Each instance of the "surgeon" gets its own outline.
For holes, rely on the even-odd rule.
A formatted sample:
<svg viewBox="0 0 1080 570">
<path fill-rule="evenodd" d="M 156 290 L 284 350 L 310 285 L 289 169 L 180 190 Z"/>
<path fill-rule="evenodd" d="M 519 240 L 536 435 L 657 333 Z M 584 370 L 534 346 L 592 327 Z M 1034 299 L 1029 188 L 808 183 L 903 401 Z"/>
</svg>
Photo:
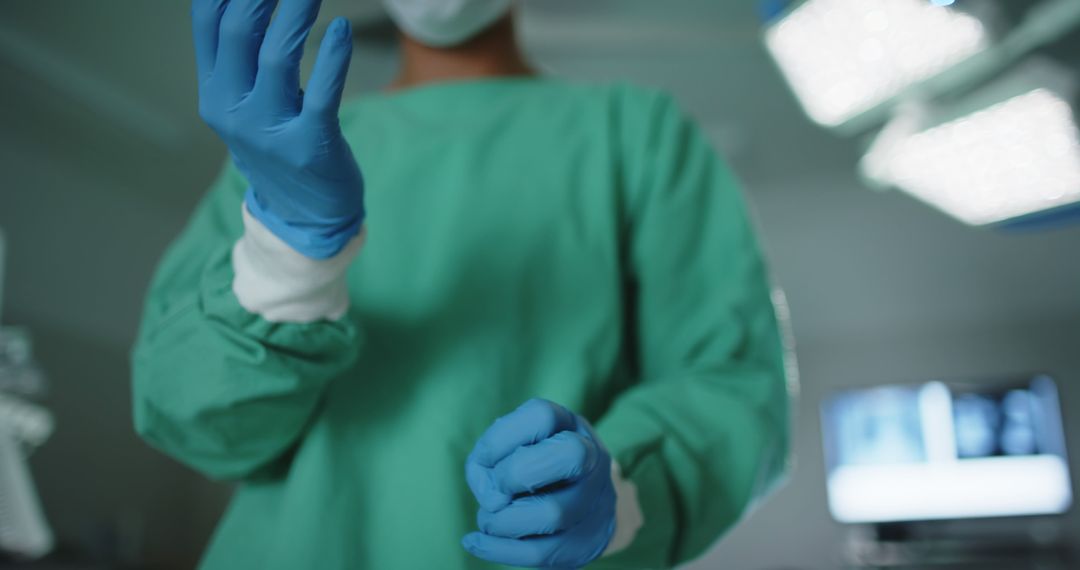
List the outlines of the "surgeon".
<svg viewBox="0 0 1080 570">
<path fill-rule="evenodd" d="M 385 91 L 341 105 L 353 43 L 349 22 L 335 19 L 323 37 L 310 80 L 300 88 L 301 53 L 319 9 L 319 0 L 193 0 L 200 115 L 227 145 L 232 159 L 163 260 L 151 287 L 133 360 L 135 428 L 151 444 L 213 479 L 239 483 L 201 564 L 205 569 L 298 569 L 667 568 L 701 555 L 775 485 L 786 464 L 788 411 L 782 352 L 764 264 L 734 176 L 668 95 L 621 84 L 576 84 L 537 74 L 518 49 L 510 0 L 386 0 L 403 35 L 400 75 Z"/>
</svg>

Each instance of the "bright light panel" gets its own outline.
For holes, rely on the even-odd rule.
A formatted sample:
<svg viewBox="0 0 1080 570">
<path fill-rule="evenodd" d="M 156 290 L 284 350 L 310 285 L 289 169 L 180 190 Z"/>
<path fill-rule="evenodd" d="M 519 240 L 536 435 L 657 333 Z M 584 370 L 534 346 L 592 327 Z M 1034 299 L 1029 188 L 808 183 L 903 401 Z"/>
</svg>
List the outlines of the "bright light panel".
<svg viewBox="0 0 1080 570">
<path fill-rule="evenodd" d="M 981 21 L 973 16 L 931 4 L 923 0 L 808 0 L 766 31 L 766 43 L 805 109 L 814 121 L 827 126 L 837 126 L 895 96 L 906 87 L 932 77 L 989 46 L 988 33 Z"/>
<path fill-rule="evenodd" d="M 986 225 L 1080 201 L 1080 136 L 1070 104 L 1052 91 L 1039 88 L 959 119 L 895 141 L 879 150 L 880 155 L 867 157 L 881 169 L 878 175 L 883 180 L 971 225 Z"/>
<path fill-rule="evenodd" d="M 1072 504 L 1070 476 L 1066 461 L 1057 456 L 1034 456 L 1026 458 L 992 458 L 949 463 L 881 466 L 875 465 L 842 466 L 829 475 L 827 483 L 830 511 L 837 520 L 847 523 L 858 523 L 1012 516 L 1065 513 Z"/>
</svg>

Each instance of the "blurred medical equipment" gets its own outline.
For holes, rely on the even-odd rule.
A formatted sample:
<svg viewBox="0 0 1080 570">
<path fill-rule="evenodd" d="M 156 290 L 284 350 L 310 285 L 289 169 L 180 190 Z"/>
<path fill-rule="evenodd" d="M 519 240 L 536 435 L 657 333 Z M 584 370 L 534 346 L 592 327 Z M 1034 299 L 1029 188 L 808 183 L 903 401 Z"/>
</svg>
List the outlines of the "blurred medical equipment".
<svg viewBox="0 0 1080 570">
<path fill-rule="evenodd" d="M 982 0 L 931 2 L 924 0 L 883 0 L 872 4 L 839 0 L 805 0 L 780 11 L 765 28 L 765 43 L 803 107 L 814 121 L 841 134 L 857 134 L 888 120 L 862 161 L 860 172 L 870 184 L 880 189 L 897 188 L 972 226 L 1030 227 L 1080 216 L 1080 133 L 1073 108 L 1075 76 L 1068 68 L 1028 55 L 1045 50 L 1080 27 L 1080 3 L 1073 0 L 1044 0 L 1020 11 L 1019 4 Z"/>
<path fill-rule="evenodd" d="M 1024 384 L 988 389 L 934 382 L 915 387 L 880 387 L 843 393 L 824 403 L 823 430 L 827 460 L 829 505 L 834 518 L 847 524 L 1050 514 L 1062 514 L 1071 506 L 1072 496 L 1057 389 L 1050 377 L 1038 376 Z"/>
<path fill-rule="evenodd" d="M 3 304 L 4 282 L 4 272 L 6 260 L 6 237 L 1 227 L 0 230 L 0 322 L 3 322 Z"/>
<path fill-rule="evenodd" d="M 1071 104 L 1076 91 L 1074 79 L 1070 71 L 1045 60 L 1032 60 L 1003 78 L 960 101 L 941 105 L 914 105 L 902 110 L 877 138 L 860 165 L 868 180 L 886 187 L 896 187 L 970 225 L 996 224 L 1069 207 L 1080 202 L 1080 131 Z"/>
<path fill-rule="evenodd" d="M 46 385 L 43 373 L 33 360 L 32 355 L 32 343 L 28 332 L 23 329 L 12 327 L 0 328 L 0 394 L 6 393 L 25 398 L 37 398 L 44 394 Z"/>
<path fill-rule="evenodd" d="M 17 557 L 38 558 L 45 555 L 52 549 L 53 541 L 52 533 L 45 520 L 30 473 L 25 461 L 26 452 L 16 437 L 4 426 L 0 426 L 0 553 L 9 553 Z"/>
<path fill-rule="evenodd" d="M 823 126 L 837 127 L 873 110 L 913 85 L 930 78 L 989 47 L 990 37 L 987 25 L 974 15 L 933 6 L 923 0 L 883 0 L 872 4 L 842 0 L 811 0 L 799 5 L 765 31 L 766 44 L 810 117 Z"/>
<path fill-rule="evenodd" d="M 947 521 L 1065 514 L 1073 499 L 1058 389 L 1050 376 L 1037 375 L 1018 381 L 999 384 L 967 384 L 936 381 L 914 386 L 884 386 L 846 391 L 827 399 L 821 408 L 829 508 L 834 518 L 841 523 L 868 523 L 876 525 L 877 541 L 915 545 L 913 523 L 927 525 L 929 521 Z M 976 537 L 961 555 L 954 551 L 950 556 L 972 556 L 988 544 L 1000 545 L 1007 540 Z M 1042 552 L 1036 540 L 1026 542 L 1014 535 L 1006 537 L 1016 551 Z M 907 551 L 908 557 L 926 556 L 926 542 Z M 1047 533 L 1053 543 L 1054 524 Z"/>
<path fill-rule="evenodd" d="M 30 453 L 45 442 L 53 430 L 53 419 L 50 412 L 28 400 L 44 393 L 45 387 L 42 374 L 33 362 L 29 336 L 25 331 L 0 327 L 0 556 L 9 555 L 19 558 L 38 558 L 48 553 L 53 547 L 53 535 L 45 520 L 26 460 Z M 0 231 L 0 287 L 3 282 L 5 243 Z"/>
</svg>

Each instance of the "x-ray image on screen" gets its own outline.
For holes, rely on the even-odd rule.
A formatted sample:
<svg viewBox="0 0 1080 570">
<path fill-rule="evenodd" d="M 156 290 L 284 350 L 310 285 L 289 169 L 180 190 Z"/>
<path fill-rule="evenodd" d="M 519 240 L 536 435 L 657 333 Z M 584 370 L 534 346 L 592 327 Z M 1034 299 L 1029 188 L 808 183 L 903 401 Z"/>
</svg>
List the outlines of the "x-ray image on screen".
<svg viewBox="0 0 1080 570">
<path fill-rule="evenodd" d="M 1027 389 L 1013 389 L 997 394 L 964 393 L 954 399 L 954 416 L 957 450 L 960 458 L 970 458 L 1004 456 L 1022 456 L 1063 453 L 1056 423 L 1057 411 L 1049 406 L 1057 406 L 1056 399 L 1037 384 Z"/>
<path fill-rule="evenodd" d="M 822 417 L 830 507 L 835 518 L 844 522 L 880 522 L 1063 513 L 1070 506 L 1072 498 L 1057 388 L 1049 377 L 1042 375 L 1019 382 L 995 386 L 934 382 L 913 386 L 886 386 L 841 392 L 824 403 Z"/>
<path fill-rule="evenodd" d="M 917 389 L 893 387 L 884 387 L 860 392 L 853 392 L 837 397 L 832 404 L 833 413 L 829 415 L 835 425 L 837 463 L 849 465 L 868 465 L 922 462 L 927 458 L 920 426 Z"/>
</svg>

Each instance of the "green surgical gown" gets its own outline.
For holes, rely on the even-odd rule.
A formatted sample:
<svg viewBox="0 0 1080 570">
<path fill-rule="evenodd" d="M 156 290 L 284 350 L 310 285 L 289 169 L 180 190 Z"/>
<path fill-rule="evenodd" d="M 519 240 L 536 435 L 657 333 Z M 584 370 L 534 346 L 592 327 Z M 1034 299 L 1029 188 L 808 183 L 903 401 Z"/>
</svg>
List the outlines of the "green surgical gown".
<svg viewBox="0 0 1080 570">
<path fill-rule="evenodd" d="M 788 446 L 788 407 L 781 342 L 763 262 L 736 179 L 669 96 L 627 85 L 584 85 L 534 78 L 447 83 L 363 98 L 342 108 L 342 127 L 367 178 L 367 241 L 348 272 L 351 309 L 343 320 L 300 324 L 271 323 L 244 310 L 232 291 L 231 249 L 242 233 L 241 203 L 247 182 L 228 166 L 165 256 L 152 283 L 133 360 L 135 429 L 152 445 L 211 478 L 239 483 L 201 564 L 208 569 L 474 569 L 496 567 L 468 556 L 458 541 L 475 527 L 476 505 L 464 480 L 463 464 L 475 441 L 492 421 L 533 397 L 552 399 L 587 417 L 637 490 L 645 522 L 630 548 L 591 567 L 665 568 L 699 555 L 729 529 L 784 471 Z"/>
</svg>

